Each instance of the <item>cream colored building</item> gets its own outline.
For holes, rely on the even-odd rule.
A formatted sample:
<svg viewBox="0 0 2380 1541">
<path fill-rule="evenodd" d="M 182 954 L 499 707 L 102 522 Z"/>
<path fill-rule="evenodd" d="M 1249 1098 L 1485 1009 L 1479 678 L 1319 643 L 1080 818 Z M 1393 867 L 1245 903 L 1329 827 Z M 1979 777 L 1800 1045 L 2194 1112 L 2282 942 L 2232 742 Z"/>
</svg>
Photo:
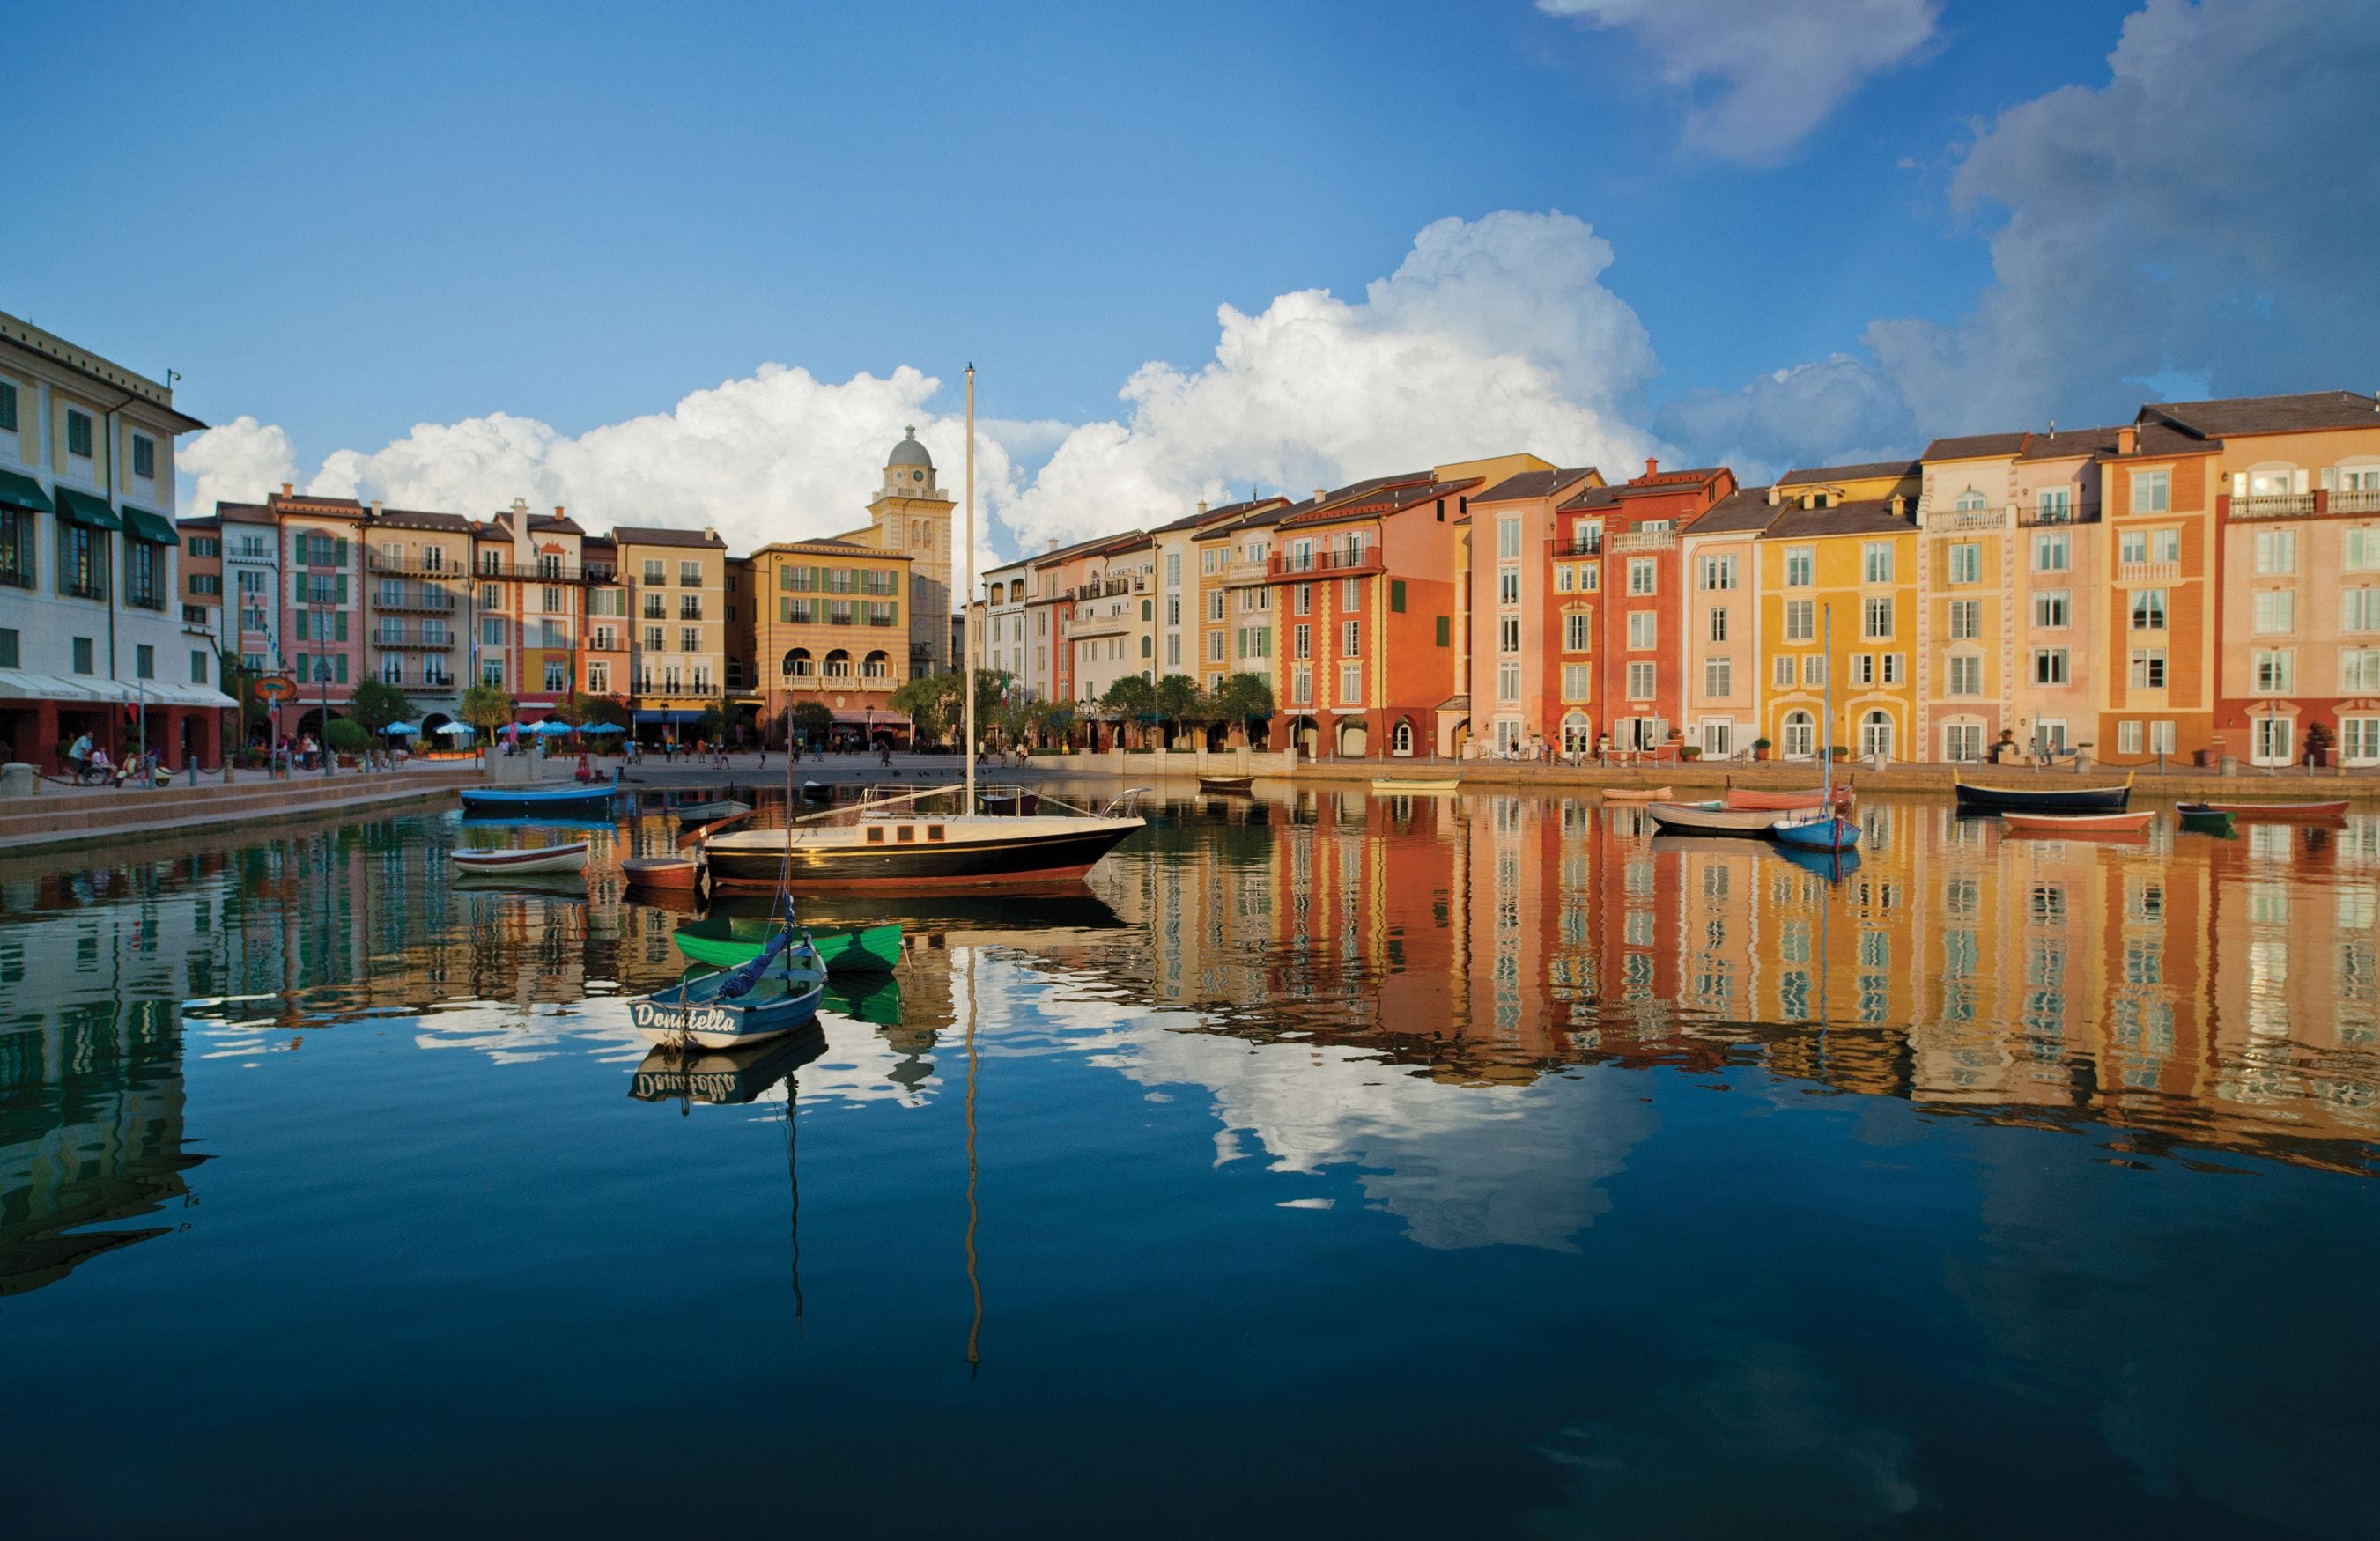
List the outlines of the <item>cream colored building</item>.
<svg viewBox="0 0 2380 1541">
<path fill-rule="evenodd" d="M 951 617 L 954 611 L 953 519 L 955 505 L 950 494 L 939 487 L 937 469 L 911 426 L 889 455 L 880 489 L 868 505 L 869 524 L 829 538 L 851 545 L 872 547 L 905 559 L 909 564 L 906 675 L 916 676 L 947 672 L 953 667 Z"/>
<path fill-rule="evenodd" d="M 622 585 L 627 589 L 635 721 L 639 735 L 655 737 L 685 729 L 724 690 L 725 545 L 713 528 L 698 531 L 622 525 L 613 531 Z"/>
</svg>

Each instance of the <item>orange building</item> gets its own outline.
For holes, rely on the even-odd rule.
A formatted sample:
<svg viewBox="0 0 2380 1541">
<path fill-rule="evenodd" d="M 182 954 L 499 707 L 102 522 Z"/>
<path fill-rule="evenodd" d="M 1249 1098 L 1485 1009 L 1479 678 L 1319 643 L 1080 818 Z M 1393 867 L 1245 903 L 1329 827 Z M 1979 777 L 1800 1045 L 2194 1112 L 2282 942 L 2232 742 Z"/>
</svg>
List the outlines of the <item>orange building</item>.
<svg viewBox="0 0 2380 1541">
<path fill-rule="evenodd" d="M 1558 736 L 1564 749 L 1589 747 L 1585 712 L 1592 710 L 1594 698 L 1585 672 L 1564 673 L 1563 625 L 1578 605 L 1577 575 L 1594 566 L 1558 548 L 1556 507 L 1583 488 L 1601 488 L 1604 479 L 1594 467 L 1524 471 L 1488 488 L 1470 500 L 1464 649 L 1477 668 L 1454 682 L 1455 691 L 1476 698 L 1475 717 L 1488 743 L 1536 743 Z M 1459 754 L 1464 746 L 1447 744 L 1439 752 Z"/>
</svg>

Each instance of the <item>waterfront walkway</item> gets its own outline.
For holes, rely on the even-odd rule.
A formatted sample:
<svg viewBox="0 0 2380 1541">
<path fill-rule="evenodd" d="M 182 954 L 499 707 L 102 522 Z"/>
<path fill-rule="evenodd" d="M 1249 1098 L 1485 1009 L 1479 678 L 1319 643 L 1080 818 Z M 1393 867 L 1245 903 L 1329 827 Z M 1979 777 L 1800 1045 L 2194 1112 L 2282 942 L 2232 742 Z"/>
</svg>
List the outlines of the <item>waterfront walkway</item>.
<svg viewBox="0 0 2380 1541">
<path fill-rule="evenodd" d="M 261 771 L 200 773 L 194 785 L 186 779 L 155 789 L 74 788 L 45 781 L 38 796 L 0 799 L 0 855 L 64 848 L 223 826 L 229 832 L 273 820 L 319 817 L 324 814 L 451 795 L 455 789 L 487 781 L 479 765 L 465 761 L 377 772 L 298 773 L 275 778 Z"/>
</svg>

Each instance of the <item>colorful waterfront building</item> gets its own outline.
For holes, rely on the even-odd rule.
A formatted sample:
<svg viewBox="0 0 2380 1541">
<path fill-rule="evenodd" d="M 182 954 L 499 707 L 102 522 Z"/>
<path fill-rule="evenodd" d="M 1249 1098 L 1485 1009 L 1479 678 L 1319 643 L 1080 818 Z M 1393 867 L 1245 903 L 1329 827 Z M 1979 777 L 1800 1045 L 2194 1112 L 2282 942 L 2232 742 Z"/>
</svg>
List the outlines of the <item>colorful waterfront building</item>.
<svg viewBox="0 0 2380 1541">
<path fill-rule="evenodd" d="M 1589 664 L 1563 654 L 1564 628 L 1581 625 L 1568 618 L 1586 609 L 1576 588 L 1577 559 L 1559 549 L 1557 507 L 1582 488 L 1601 488 L 1604 479 L 1594 467 L 1524 470 L 1485 489 L 1468 500 L 1468 536 L 1459 541 L 1458 563 L 1464 582 L 1458 591 L 1459 664 L 1474 660 L 1485 666 L 1486 690 L 1479 690 L 1467 667 L 1458 667 L 1449 698 L 1463 698 L 1466 710 L 1477 701 L 1475 719 L 1488 743 L 1515 747 L 1554 739 L 1566 753 L 1592 747 L 1589 714 L 1597 708 Z M 1459 755 L 1462 747 L 1448 742 L 1438 752 Z"/>
<path fill-rule="evenodd" d="M 2154 724 L 2140 741 L 2143 752 L 2193 758 L 2221 754 L 2215 729 L 2215 704 L 2221 661 L 2219 548 L 2215 512 L 2220 443 L 2144 413 L 2134 423 L 2118 428 L 2113 450 L 2102 456 L 2101 523 L 2092 533 L 2101 546 L 2109 585 L 2095 643 L 2100 659 L 2097 722 L 2089 739 L 2096 752 L 2122 760 L 2134 733 L 2125 722 Z"/>
<path fill-rule="evenodd" d="M 1746 753 L 1763 734 L 1760 699 L 1767 671 L 1762 643 L 1757 539 L 1784 510 L 1765 487 L 1739 487 L 1699 514 L 1680 531 L 1678 569 L 1687 588 L 1682 631 L 1682 723 L 1687 742 L 1698 746 L 1706 758 L 1721 758 Z M 1580 595 L 1590 561 L 1579 561 L 1572 583 Z M 1580 628 L 1590 638 L 1594 634 L 1591 620 Z"/>
<path fill-rule="evenodd" d="M 461 693 L 472 678 L 473 625 L 476 598 L 472 564 L 478 532 L 472 520 L 456 513 L 391 509 L 375 503 L 364 523 L 362 541 L 368 676 L 404 691 L 416 709 L 415 725 L 431 735 L 456 719 Z"/>
<path fill-rule="evenodd" d="M 284 654 L 276 662 L 297 681 L 298 695 L 283 710 L 285 733 L 322 736 L 329 716 L 340 715 L 357 684 L 367 676 L 362 560 L 367 506 L 355 499 L 299 494 L 286 482 L 266 500 L 276 527 L 284 584 L 279 599 Z"/>
<path fill-rule="evenodd" d="M 1009 674 L 1016 683 L 1011 687 L 1019 699 L 1030 699 L 1033 668 L 1027 655 L 1027 634 L 1030 619 L 1026 603 L 1031 581 L 1030 560 L 1021 559 L 988 570 L 984 576 L 984 593 L 970 609 L 976 617 L 974 634 L 979 639 L 974 654 L 983 667 Z M 1039 672 L 1046 677 L 1046 663 Z"/>
<path fill-rule="evenodd" d="M 890 705 L 890 695 L 911 677 L 908 631 L 901 613 L 915 560 L 908 551 L 888 551 L 843 540 L 817 540 L 764 545 L 748 559 L 755 594 L 754 652 L 760 728 L 769 741 L 783 742 L 785 713 L 801 701 L 815 701 L 831 712 L 838 731 L 869 741 L 908 737 L 910 722 Z"/>
<path fill-rule="evenodd" d="M 1191 538 L 1198 552 L 1199 637 L 1198 676 L 1208 692 L 1219 690 L 1231 673 L 1252 673 L 1270 678 L 1275 659 L 1273 598 L 1268 579 L 1275 526 L 1296 505 L 1277 499 L 1253 507 L 1231 520 L 1211 522 Z"/>
<path fill-rule="evenodd" d="M 1876 762 L 1910 756 L 1916 702 L 1910 668 L 1917 604 L 1914 504 L 1922 481 L 1919 461 L 1794 469 L 1768 490 L 1779 514 L 1757 538 L 1760 637 L 1771 669 L 1762 699 L 1763 733 L 1785 758 L 1810 758 L 1835 746 Z M 1830 678 L 1834 718 L 1827 722 L 1824 704 Z"/>
<path fill-rule="evenodd" d="M 625 704 L 632 689 L 634 659 L 628 590 L 620 572 L 617 543 L 613 536 L 588 534 L 581 539 L 580 551 L 584 586 L 585 635 L 582 640 L 580 680 L 584 692 Z"/>
<path fill-rule="evenodd" d="M 1135 673 L 1154 682 L 1155 597 L 1152 585 L 1155 548 L 1148 536 L 1135 531 L 1097 547 L 1082 555 L 1068 601 L 1060 608 L 1062 645 L 1070 653 L 1066 673 L 1075 700 L 1086 718 L 1108 719 L 1099 705 L 1118 680 Z M 1130 726 L 1110 721 L 1109 731 Z"/>
<path fill-rule="evenodd" d="M 1685 594 L 1691 578 L 1680 566 L 1682 531 L 1738 485 L 1730 469 L 1721 467 L 1664 472 L 1649 458 L 1644 474 L 1625 483 L 1582 488 L 1560 505 L 1563 541 L 1572 554 L 1556 553 L 1553 574 L 1559 598 L 1562 566 L 1573 565 L 1582 576 L 1591 562 L 1599 564 L 1599 590 L 1573 591 L 1565 617 L 1562 657 L 1566 669 L 1584 663 L 1596 706 L 1583 707 L 1584 725 L 1566 722 L 1565 737 L 1603 741 L 1618 750 L 1652 750 L 1669 746 L 1681 732 L 1686 698 Z M 1725 570 L 1729 594 L 1741 576 L 1715 556 L 1713 574 Z M 1583 654 L 1570 647 L 1582 630 L 1588 646 Z"/>
<path fill-rule="evenodd" d="M 701 714 L 715 704 L 724 678 L 723 653 L 725 543 L 711 527 L 701 530 L 622 526 L 613 529 L 619 576 L 627 588 L 631 627 L 635 729 L 643 739 L 677 738 L 686 735 Z"/>
<path fill-rule="evenodd" d="M 502 688 L 514 697 L 518 722 L 538 722 L 581 685 L 578 667 L 585 619 L 583 594 L 588 582 L 582 552 L 583 528 L 558 505 L 552 515 L 534 514 L 517 498 L 509 508 L 473 526 L 470 578 L 476 591 L 469 682 Z M 714 630 L 704 638 L 712 661 L 696 694 L 715 698 L 718 640 Z M 695 601 L 698 616 L 707 607 L 715 627 L 718 582 L 714 569 L 710 585 Z"/>
<path fill-rule="evenodd" d="M 2165 404 L 2144 407 L 2138 421 L 2143 433 L 2157 425 L 2207 448 L 2214 506 L 2219 658 L 2212 738 L 2218 752 L 2266 768 L 2303 763 L 2311 757 L 2362 766 L 2380 763 L 2380 405 L 2373 397 L 2336 390 L 2304 394 Z M 2114 730 L 2119 742 L 2134 735 L 2119 716 Z"/>
</svg>

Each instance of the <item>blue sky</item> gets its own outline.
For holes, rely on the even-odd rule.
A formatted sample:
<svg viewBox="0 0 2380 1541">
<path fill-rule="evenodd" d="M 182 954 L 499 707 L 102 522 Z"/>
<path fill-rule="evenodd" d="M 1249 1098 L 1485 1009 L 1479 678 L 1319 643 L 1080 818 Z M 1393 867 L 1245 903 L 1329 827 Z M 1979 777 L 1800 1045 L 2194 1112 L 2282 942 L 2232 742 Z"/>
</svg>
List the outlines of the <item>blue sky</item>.
<svg viewBox="0 0 2380 1541">
<path fill-rule="evenodd" d="M 419 502 L 522 493 L 594 506 L 637 476 L 577 441 L 782 362 L 829 386 L 911 366 L 941 387 L 762 405 L 743 441 L 774 432 L 842 480 L 882 454 L 868 416 L 911 406 L 944 433 L 962 363 L 979 364 L 986 415 L 1020 423 L 992 455 L 990 500 L 1019 533 L 1062 532 L 1093 519 L 1101 473 L 1154 504 L 1212 485 L 1364 471 L 1365 435 L 1327 428 L 1235 443 L 1216 361 L 1219 305 L 1251 316 L 1313 288 L 1358 308 L 1436 221 L 1564 214 L 1553 245 L 1608 256 L 1554 281 L 1479 240 L 1406 328 L 1532 360 L 1554 383 L 1541 453 L 1611 456 L 1650 447 L 1772 471 L 1784 462 L 1902 447 L 1987 419 L 2101 417 L 2153 393 L 2127 377 L 2222 391 L 2374 385 L 2340 372 L 2374 337 L 2334 223 L 2369 209 L 2380 136 L 2349 88 L 2290 92 L 2290 118 L 2152 165 L 2119 164 L 2230 76 L 2323 63 L 2373 79 L 2374 13 L 2302 0 L 1987 5 L 1941 0 L 1477 0 L 1468 5 L 790 7 L 42 7 L 15 22 L 20 79 L 103 80 L 123 116 L 51 139 L 12 178 L 20 235 L 0 261 L 0 306 L 152 373 L 180 370 L 183 405 L 204 419 L 281 431 L 194 455 L 214 496 L 285 462 L 298 479 Z M 2269 246 L 2185 227 L 2212 154 L 2278 161 L 2304 146 L 2326 152 L 2353 182 L 2327 236 L 2302 222 Z M 767 457 L 694 497 L 801 523 L 830 491 Z M 2129 236 L 2058 272 L 2108 196 L 2093 179 L 2165 187 Z M 1566 353 L 1464 315 L 1577 304 L 1598 315 Z M 1150 359 L 1210 390 L 1187 427 L 1117 393 Z M 2126 342 L 2070 357 L 2126 273 L 2173 290 L 2166 309 L 2119 303 Z M 500 419 L 551 431 L 462 433 L 385 455 L 416 427 Z M 1382 391 L 1377 361 L 1312 364 L 1339 397 Z M 2159 52 L 2228 54 L 2221 72 L 2177 81 Z M 2109 60 L 2130 18 L 2142 36 L 2132 93 Z M 705 447 L 653 444 L 648 484 Z M 1609 346 L 1614 310 L 1633 315 L 1645 344 Z M 1103 423 L 1123 434 L 1067 446 L 1068 430 Z M 101 207 L 109 239 L 68 235 Z M 1380 313 L 1339 318 L 1378 340 Z"/>
</svg>

